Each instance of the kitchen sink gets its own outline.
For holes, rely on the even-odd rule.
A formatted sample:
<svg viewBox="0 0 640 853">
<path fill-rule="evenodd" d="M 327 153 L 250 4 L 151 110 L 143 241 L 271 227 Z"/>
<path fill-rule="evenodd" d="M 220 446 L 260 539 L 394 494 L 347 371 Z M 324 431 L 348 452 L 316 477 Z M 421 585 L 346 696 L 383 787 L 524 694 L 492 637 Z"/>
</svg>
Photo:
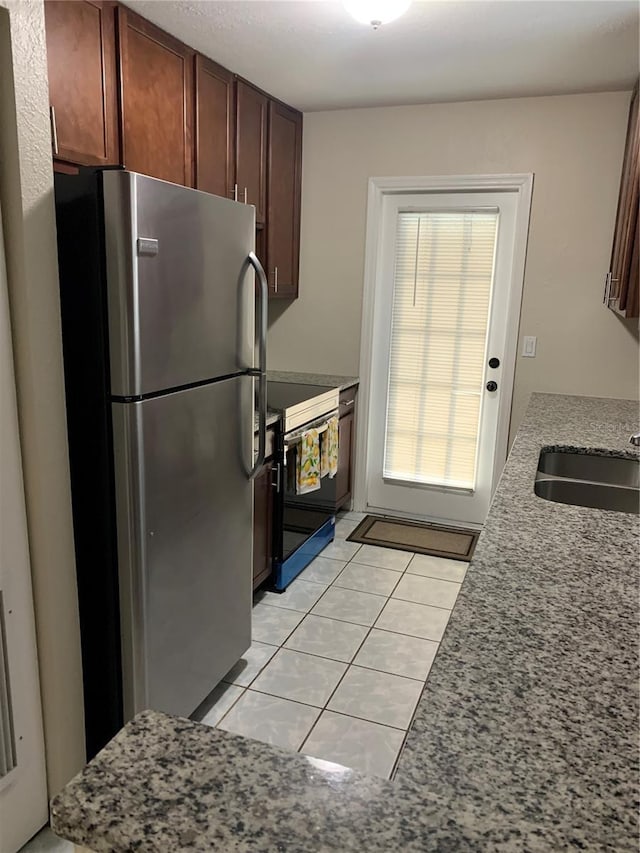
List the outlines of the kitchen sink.
<svg viewBox="0 0 640 853">
<path fill-rule="evenodd" d="M 635 458 L 593 455 L 574 451 L 541 451 L 534 487 L 535 494 L 547 500 L 568 504 L 640 515 L 640 460 Z"/>
<path fill-rule="evenodd" d="M 540 456 L 538 468 L 539 472 L 569 479 L 630 487 L 636 489 L 640 488 L 640 463 L 638 459 L 625 457 L 601 456 L 570 451 L 543 451 Z"/>
<path fill-rule="evenodd" d="M 640 514 L 640 493 L 639 489 L 612 486 L 605 484 L 571 480 L 555 479 L 541 479 L 536 481 L 534 489 L 536 495 L 551 501 L 600 509 L 637 514 Z"/>
</svg>

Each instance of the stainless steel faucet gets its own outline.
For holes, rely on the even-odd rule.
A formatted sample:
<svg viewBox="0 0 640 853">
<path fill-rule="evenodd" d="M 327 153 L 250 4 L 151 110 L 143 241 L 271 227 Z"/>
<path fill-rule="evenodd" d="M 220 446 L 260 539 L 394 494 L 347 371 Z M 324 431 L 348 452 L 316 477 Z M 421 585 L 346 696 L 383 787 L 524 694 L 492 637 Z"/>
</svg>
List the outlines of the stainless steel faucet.
<svg viewBox="0 0 640 853">
<path fill-rule="evenodd" d="M 631 435 L 629 440 L 632 445 L 636 446 L 640 446 L 640 432 Z"/>
</svg>

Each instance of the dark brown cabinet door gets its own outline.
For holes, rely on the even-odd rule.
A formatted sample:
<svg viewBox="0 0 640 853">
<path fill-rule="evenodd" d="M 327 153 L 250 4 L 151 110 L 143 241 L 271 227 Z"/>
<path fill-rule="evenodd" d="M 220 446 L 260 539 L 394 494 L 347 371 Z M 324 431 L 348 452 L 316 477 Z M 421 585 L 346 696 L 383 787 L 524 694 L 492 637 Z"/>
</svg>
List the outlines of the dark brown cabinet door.
<svg viewBox="0 0 640 853">
<path fill-rule="evenodd" d="M 302 115 L 298 112 L 272 100 L 269 105 L 267 242 L 267 273 L 270 297 L 295 298 L 298 294 L 298 272 L 300 229 L 302 127 Z"/>
<path fill-rule="evenodd" d="M 340 392 L 339 408 L 338 470 L 336 476 L 336 510 L 344 505 L 351 497 L 353 485 L 355 437 L 357 386 Z"/>
<path fill-rule="evenodd" d="M 267 461 L 254 481 L 254 520 L 253 543 L 253 585 L 254 589 L 271 575 L 272 551 L 273 497 L 272 476 L 272 463 Z"/>
<path fill-rule="evenodd" d="M 244 81 L 238 80 L 236 86 L 236 170 L 237 200 L 255 205 L 257 224 L 264 225 L 266 210 L 266 155 L 268 100 L 265 95 Z"/>
<path fill-rule="evenodd" d="M 83 165 L 117 165 L 120 160 L 117 113 L 117 90 L 115 52 L 115 7 L 113 3 L 96 0 L 48 0 L 45 4 L 45 18 L 53 147 L 54 157 L 67 162 Z"/>
<path fill-rule="evenodd" d="M 638 318 L 640 311 L 638 260 L 639 243 L 638 239 L 640 192 L 640 126 L 638 85 L 636 84 L 630 107 L 627 136 L 621 181 L 610 268 L 608 276 L 606 297 L 608 306 L 623 316 L 629 318 Z"/>
<path fill-rule="evenodd" d="M 193 78 L 193 63 L 194 51 L 124 7 L 118 8 L 121 91 L 121 112 L 123 163 L 127 169 L 186 186 L 193 186 L 193 156 L 192 133 L 194 95 Z"/>
<path fill-rule="evenodd" d="M 353 412 L 340 418 L 339 422 L 338 469 L 336 476 L 336 508 L 340 507 L 351 497 L 352 487 L 352 459 L 354 428 L 354 416 Z"/>
<path fill-rule="evenodd" d="M 235 100 L 234 77 L 232 73 L 203 56 L 197 54 L 195 62 L 196 108 L 196 187 L 201 190 L 229 198 L 233 196 L 235 158 L 234 154 L 235 138 Z"/>
</svg>

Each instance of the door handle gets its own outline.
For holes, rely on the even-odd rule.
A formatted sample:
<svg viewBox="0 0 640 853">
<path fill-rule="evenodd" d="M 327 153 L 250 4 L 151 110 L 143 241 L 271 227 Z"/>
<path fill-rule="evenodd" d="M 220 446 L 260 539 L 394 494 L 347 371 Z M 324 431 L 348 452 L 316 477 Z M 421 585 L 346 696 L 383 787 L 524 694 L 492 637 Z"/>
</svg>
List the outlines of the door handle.
<svg viewBox="0 0 640 853">
<path fill-rule="evenodd" d="M 268 293 L 267 277 L 261 264 L 255 253 L 251 251 L 248 256 L 248 260 L 255 271 L 258 285 L 259 299 L 258 338 L 258 355 L 259 361 L 258 370 L 253 372 L 258 378 L 259 383 L 258 392 L 258 416 L 259 422 L 258 433 L 258 455 L 249 477 L 254 480 L 264 463 L 266 447 L 266 424 L 267 408 L 266 347 L 267 327 Z"/>
<path fill-rule="evenodd" d="M 486 387 L 487 391 L 494 392 L 498 389 L 498 385 L 494 380 L 487 382 Z"/>
</svg>

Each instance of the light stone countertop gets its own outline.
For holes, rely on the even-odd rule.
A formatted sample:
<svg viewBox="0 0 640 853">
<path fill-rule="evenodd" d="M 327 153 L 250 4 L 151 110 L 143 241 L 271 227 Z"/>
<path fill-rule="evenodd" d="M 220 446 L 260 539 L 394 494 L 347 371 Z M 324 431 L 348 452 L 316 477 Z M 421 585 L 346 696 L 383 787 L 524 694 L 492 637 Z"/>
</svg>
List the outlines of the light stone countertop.
<svg viewBox="0 0 640 853">
<path fill-rule="evenodd" d="M 393 783 L 180 719 L 148 711 L 136 717 L 51 803 L 52 828 L 59 835 L 97 851 L 278 851 L 282 853 L 375 853 L 467 851 L 637 851 L 639 568 L 640 516 L 551 503 L 535 496 L 532 489 L 541 447 L 558 446 L 638 456 L 627 437 L 639 428 L 637 402 L 534 394 L 518 435 L 421 699 Z"/>
<path fill-rule="evenodd" d="M 281 417 L 279 413 L 273 412 L 268 412 L 266 420 L 266 427 L 268 428 L 274 426 L 279 422 Z M 258 417 L 256 414 L 254 417 L 254 433 L 257 433 L 259 428 Z"/>
<path fill-rule="evenodd" d="M 331 375 L 299 372 L 279 371 L 267 371 L 267 377 L 268 381 L 279 382 L 288 382 L 301 384 L 318 385 L 323 385 L 333 387 L 337 387 L 341 392 L 359 384 L 359 378 L 351 376 Z"/>
<path fill-rule="evenodd" d="M 323 385 L 338 388 L 341 392 L 359 384 L 359 378 L 334 375 L 302 373 L 275 371 L 267 371 L 267 377 L 268 381 L 277 382 L 288 382 L 306 385 Z M 273 412 L 268 412 L 267 417 L 267 427 L 274 426 L 280 419 L 280 414 Z M 258 431 L 257 415 L 254 422 L 254 431 Z"/>
</svg>

